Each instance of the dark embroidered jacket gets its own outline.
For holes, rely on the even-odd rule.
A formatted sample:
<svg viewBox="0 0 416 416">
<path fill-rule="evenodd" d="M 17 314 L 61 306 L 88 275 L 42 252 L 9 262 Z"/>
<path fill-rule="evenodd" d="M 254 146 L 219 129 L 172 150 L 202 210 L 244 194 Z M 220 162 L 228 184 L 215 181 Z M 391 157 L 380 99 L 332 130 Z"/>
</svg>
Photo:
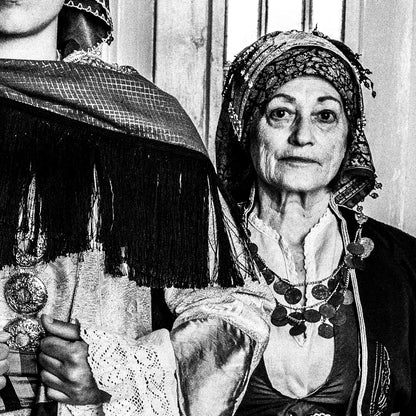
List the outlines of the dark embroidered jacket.
<svg viewBox="0 0 416 416">
<path fill-rule="evenodd" d="M 410 416 L 415 414 L 416 408 L 416 239 L 409 235 L 395 228 L 371 219 L 363 226 L 363 235 L 372 239 L 375 244 L 374 250 L 365 261 L 365 270 L 357 270 L 357 278 L 359 297 L 356 301 L 361 343 L 361 377 L 355 398 L 357 414 L 373 416 L 384 416 L 400 411 L 400 416 Z M 346 220 L 350 237 L 353 238 L 356 230 L 353 211 L 341 208 L 341 212 Z"/>
</svg>

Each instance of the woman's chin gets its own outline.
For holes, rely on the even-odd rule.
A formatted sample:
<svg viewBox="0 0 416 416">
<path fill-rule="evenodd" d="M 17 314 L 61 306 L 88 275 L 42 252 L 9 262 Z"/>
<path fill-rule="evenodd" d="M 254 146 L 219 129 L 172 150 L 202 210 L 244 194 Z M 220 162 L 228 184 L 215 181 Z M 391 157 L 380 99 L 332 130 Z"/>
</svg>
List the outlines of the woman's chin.
<svg viewBox="0 0 416 416">
<path fill-rule="evenodd" d="M 295 193 L 314 193 L 321 190 L 326 190 L 328 185 L 328 181 L 320 180 L 321 179 L 315 172 L 311 172 L 304 175 L 285 175 L 281 176 L 275 180 L 268 181 L 270 185 L 278 191 L 288 192 Z"/>
</svg>

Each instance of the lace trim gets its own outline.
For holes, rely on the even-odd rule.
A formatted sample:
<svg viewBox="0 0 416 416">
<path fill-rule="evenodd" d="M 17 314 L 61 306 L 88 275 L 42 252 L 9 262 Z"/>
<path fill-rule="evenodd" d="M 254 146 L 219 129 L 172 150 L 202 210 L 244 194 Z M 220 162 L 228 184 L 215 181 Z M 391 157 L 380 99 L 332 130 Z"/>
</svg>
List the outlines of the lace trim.
<svg viewBox="0 0 416 416">
<path fill-rule="evenodd" d="M 134 343 L 118 335 L 107 333 L 101 330 L 81 327 L 81 337 L 89 346 L 89 355 L 88 360 L 98 387 L 112 396 L 110 403 L 103 403 L 103 411 L 105 416 L 179 416 L 179 411 L 176 403 L 177 393 L 176 389 L 175 370 L 176 366 L 174 354 L 170 341 L 169 332 L 165 330 L 156 331 Z"/>
</svg>

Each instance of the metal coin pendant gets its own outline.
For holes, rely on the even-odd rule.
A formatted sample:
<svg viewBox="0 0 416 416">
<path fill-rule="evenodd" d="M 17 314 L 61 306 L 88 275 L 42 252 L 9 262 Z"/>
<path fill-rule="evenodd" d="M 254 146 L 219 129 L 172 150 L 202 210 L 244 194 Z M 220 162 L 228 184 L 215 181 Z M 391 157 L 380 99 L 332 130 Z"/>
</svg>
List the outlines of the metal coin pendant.
<svg viewBox="0 0 416 416">
<path fill-rule="evenodd" d="M 318 300 L 323 300 L 327 299 L 330 294 L 328 287 L 322 284 L 317 284 L 319 285 L 314 286 L 311 291 L 314 298 Z"/>
<path fill-rule="evenodd" d="M 287 311 L 285 307 L 281 305 L 277 305 L 273 312 L 271 316 L 271 323 L 277 326 L 281 326 L 282 321 L 286 320 L 286 324 L 287 322 Z"/>
<path fill-rule="evenodd" d="M 356 266 L 354 259 L 354 256 L 351 254 L 347 254 L 345 257 L 345 264 L 350 268 L 355 268 Z"/>
<path fill-rule="evenodd" d="M 296 325 L 303 321 L 304 317 L 303 313 L 299 312 L 293 312 L 288 315 L 289 321 L 291 325 Z"/>
<path fill-rule="evenodd" d="M 291 328 L 290 327 L 289 334 L 292 336 L 297 336 L 302 334 L 305 333 L 306 329 L 306 325 L 303 323 L 296 325 Z"/>
<path fill-rule="evenodd" d="M 291 304 L 295 304 L 299 302 L 302 298 L 302 292 L 298 289 L 294 287 L 291 287 L 285 292 L 284 297 L 287 303 Z"/>
<path fill-rule="evenodd" d="M 7 304 L 14 312 L 21 314 L 34 314 L 40 311 L 45 305 L 47 301 L 47 290 L 45 285 L 41 280 L 31 273 L 20 273 L 10 277 L 4 287 L 4 293 Z"/>
<path fill-rule="evenodd" d="M 304 312 L 304 317 L 307 322 L 314 323 L 319 322 L 320 318 L 321 320 L 321 315 L 317 310 L 313 309 L 309 309 Z"/>
<path fill-rule="evenodd" d="M 357 256 L 354 256 L 354 262 L 355 268 L 360 270 L 364 270 L 364 262 L 362 258 Z"/>
<path fill-rule="evenodd" d="M 334 317 L 328 320 L 334 325 L 339 326 L 340 326 L 344 325 L 347 319 L 345 312 L 341 309 L 338 309 L 336 313 L 335 317 Z"/>
<path fill-rule="evenodd" d="M 248 248 L 250 252 L 253 256 L 256 256 L 258 252 L 258 248 L 256 244 L 251 242 L 248 243 Z"/>
<path fill-rule="evenodd" d="M 328 299 L 327 303 L 335 307 L 335 308 L 342 304 L 344 300 L 344 295 L 340 292 L 336 292 L 334 293 L 333 293 L 330 299 Z"/>
<path fill-rule="evenodd" d="M 364 248 L 362 244 L 356 242 L 352 242 L 347 245 L 347 249 L 351 254 L 360 256 L 361 255 L 364 253 Z"/>
<path fill-rule="evenodd" d="M 275 279 L 275 275 L 272 271 L 267 268 L 262 271 L 263 276 L 265 279 L 267 284 L 271 284 L 274 280 Z"/>
<path fill-rule="evenodd" d="M 277 280 L 274 284 L 273 287 L 274 291 L 278 294 L 280 295 L 284 295 L 291 286 L 290 284 L 281 280 Z"/>
<path fill-rule="evenodd" d="M 328 339 L 334 337 L 334 331 L 332 326 L 328 324 L 322 323 L 318 328 L 318 334 L 322 337 Z"/>
<path fill-rule="evenodd" d="M 272 319 L 271 321 L 274 326 L 278 327 L 282 327 L 290 323 L 287 317 L 288 316 L 286 316 L 279 319 Z"/>
<path fill-rule="evenodd" d="M 7 342 L 7 344 L 11 350 L 23 352 L 36 352 L 40 344 L 40 341 L 45 334 L 43 328 L 38 319 L 32 318 L 16 318 L 7 324 L 4 328 L 5 331 L 11 334 L 11 338 Z"/>
<path fill-rule="evenodd" d="M 354 297 L 352 291 L 348 289 L 344 293 L 344 297 L 343 304 L 346 305 L 351 305 L 354 301 Z"/>
<path fill-rule="evenodd" d="M 367 258 L 370 255 L 374 248 L 374 243 L 371 239 L 367 237 L 364 237 L 360 239 L 360 244 L 363 246 L 364 250 L 364 251 L 361 257 L 363 258 Z"/>
<path fill-rule="evenodd" d="M 329 291 L 331 291 L 332 293 L 333 289 L 334 291 L 338 283 L 338 280 L 333 278 L 332 278 L 328 280 L 328 287 Z"/>
<path fill-rule="evenodd" d="M 334 317 L 336 313 L 336 309 L 332 305 L 325 303 L 319 307 L 319 313 L 324 317 L 329 319 L 330 318 Z"/>
</svg>

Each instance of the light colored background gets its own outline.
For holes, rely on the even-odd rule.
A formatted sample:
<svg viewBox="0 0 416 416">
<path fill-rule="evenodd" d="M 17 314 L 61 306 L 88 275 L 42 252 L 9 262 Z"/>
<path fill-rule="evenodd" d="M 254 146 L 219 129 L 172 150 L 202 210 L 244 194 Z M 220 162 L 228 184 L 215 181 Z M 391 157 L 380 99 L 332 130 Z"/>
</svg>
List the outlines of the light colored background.
<svg viewBox="0 0 416 416">
<path fill-rule="evenodd" d="M 365 209 L 369 215 L 416 235 L 416 3 L 412 0 L 346 0 L 345 21 L 345 41 L 352 49 L 361 53 L 364 66 L 372 69 L 377 97 L 374 101 L 369 93 L 366 95 L 367 133 L 372 149 L 378 174 L 383 187 L 378 200 L 366 202 Z M 215 130 L 221 98 L 221 88 L 223 80 L 225 5 L 225 0 L 111 0 L 115 29 L 115 40 L 112 46 L 104 52 L 104 57 L 110 61 L 133 66 L 163 89 L 176 96 L 191 117 L 212 155 Z M 243 37 L 245 29 L 243 24 L 241 29 Z"/>
</svg>

